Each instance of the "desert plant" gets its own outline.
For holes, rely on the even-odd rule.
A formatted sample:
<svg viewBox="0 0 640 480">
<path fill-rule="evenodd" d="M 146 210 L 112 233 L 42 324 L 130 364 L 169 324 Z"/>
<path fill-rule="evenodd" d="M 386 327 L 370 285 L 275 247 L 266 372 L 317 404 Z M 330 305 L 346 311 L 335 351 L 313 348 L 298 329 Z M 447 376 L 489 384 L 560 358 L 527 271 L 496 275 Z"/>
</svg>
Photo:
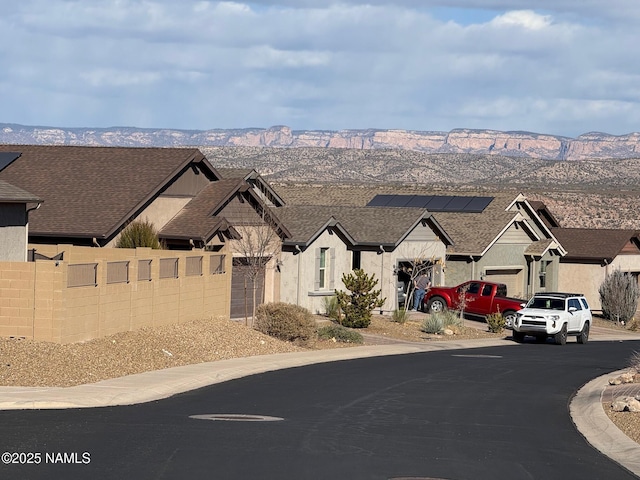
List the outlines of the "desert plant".
<svg viewBox="0 0 640 480">
<path fill-rule="evenodd" d="M 350 293 L 336 290 L 336 296 L 341 310 L 344 314 L 344 318 L 341 321 L 342 325 L 353 328 L 365 328 L 370 325 L 372 311 L 376 308 L 381 307 L 384 303 L 386 299 L 380 298 L 381 290 L 373 290 L 378 283 L 374 273 L 370 276 L 360 269 L 356 269 L 351 273 L 342 275 L 342 281 Z"/>
<path fill-rule="evenodd" d="M 636 372 L 640 374 L 640 352 L 638 351 L 634 351 L 629 361 L 629 367 Z"/>
<path fill-rule="evenodd" d="M 433 334 L 437 334 L 441 333 L 444 329 L 444 324 L 442 316 L 437 314 L 433 314 L 428 316 L 423 323 L 421 330 L 426 333 Z"/>
<path fill-rule="evenodd" d="M 618 269 L 609 274 L 599 287 L 600 300 L 602 307 L 602 311 L 605 318 L 624 324 L 634 317 L 637 308 L 640 292 L 637 281 L 631 274 L 625 273 Z"/>
<path fill-rule="evenodd" d="M 330 340 L 334 339 L 339 342 L 346 343 L 352 343 L 359 344 L 363 343 L 363 336 L 358 332 L 336 324 L 324 325 L 318 329 L 318 338 L 326 340 Z"/>
<path fill-rule="evenodd" d="M 406 309 L 402 308 L 403 309 L 397 309 L 392 312 L 392 315 L 391 320 L 394 322 L 401 324 L 405 324 L 409 317 L 409 313 Z"/>
<path fill-rule="evenodd" d="M 501 333 L 504 329 L 506 325 L 506 320 L 501 313 L 494 313 L 486 316 L 486 320 L 488 327 L 489 332 L 494 333 Z"/>
<path fill-rule="evenodd" d="M 153 224 L 146 220 L 137 220 L 130 223 L 121 233 L 116 243 L 116 248 L 127 248 L 146 247 L 154 249 L 161 249 L 161 244 L 158 238 L 158 234 Z"/>
<path fill-rule="evenodd" d="M 333 296 L 323 298 L 323 305 L 326 316 L 334 320 L 338 321 L 340 318 L 340 309 L 338 301 L 336 295 L 331 295 Z"/>
<path fill-rule="evenodd" d="M 314 318 L 310 311 L 302 307 L 295 305 L 281 302 L 264 304 L 257 307 L 254 328 L 259 331 L 273 337 L 286 341 L 301 345 L 307 345 L 313 342 L 317 336 L 317 327 Z"/>
<path fill-rule="evenodd" d="M 452 326 L 456 327 L 460 327 L 463 325 L 463 321 L 460 316 L 460 314 L 456 311 L 447 310 L 433 314 L 438 317 L 442 320 L 443 326 L 445 328 L 452 327 Z"/>
</svg>

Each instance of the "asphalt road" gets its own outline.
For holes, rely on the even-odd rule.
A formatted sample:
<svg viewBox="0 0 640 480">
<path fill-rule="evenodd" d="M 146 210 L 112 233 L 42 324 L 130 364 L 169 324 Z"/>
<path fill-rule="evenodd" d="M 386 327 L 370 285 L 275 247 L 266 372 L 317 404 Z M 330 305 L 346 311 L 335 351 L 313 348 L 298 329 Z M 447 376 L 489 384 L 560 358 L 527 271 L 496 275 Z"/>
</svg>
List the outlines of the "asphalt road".
<svg viewBox="0 0 640 480">
<path fill-rule="evenodd" d="M 142 405 L 94 409 L 0 412 L 0 452 L 13 453 L 10 464 L 0 464 L 0 478 L 5 479 L 329 479 L 363 479 L 424 478 L 457 480 L 536 479 L 616 480 L 638 478 L 591 447 L 575 428 L 567 410 L 573 394 L 590 379 L 625 367 L 633 351 L 640 351 L 640 342 L 630 342 L 593 342 L 583 346 L 572 342 L 564 346 L 527 343 L 518 346 L 432 352 L 354 360 L 294 368 L 247 377 Z M 210 414 L 236 414 L 281 417 L 281 421 L 215 421 L 190 417 Z"/>
</svg>

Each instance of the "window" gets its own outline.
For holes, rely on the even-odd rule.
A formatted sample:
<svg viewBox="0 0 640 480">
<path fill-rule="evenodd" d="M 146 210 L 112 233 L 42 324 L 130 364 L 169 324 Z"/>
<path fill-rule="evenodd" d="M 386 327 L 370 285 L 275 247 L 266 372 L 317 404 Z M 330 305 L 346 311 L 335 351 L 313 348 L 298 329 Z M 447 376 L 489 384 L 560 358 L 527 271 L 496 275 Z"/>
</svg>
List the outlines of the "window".
<svg viewBox="0 0 640 480">
<path fill-rule="evenodd" d="M 573 298 L 568 300 L 568 306 L 569 308 L 573 307 L 577 309 L 575 310 L 582 310 L 582 307 L 578 299 Z"/>
<path fill-rule="evenodd" d="M 546 278 L 547 268 L 550 262 L 551 261 L 544 261 L 544 260 L 540 262 L 539 278 L 540 288 L 546 288 Z"/>
<path fill-rule="evenodd" d="M 482 296 L 490 296 L 492 292 L 492 285 L 486 284 L 485 284 L 482 291 Z"/>
<path fill-rule="evenodd" d="M 225 273 L 225 255 L 210 255 L 210 274 L 212 275 L 217 274 L 221 274 Z"/>
<path fill-rule="evenodd" d="M 320 251 L 319 279 L 319 288 L 324 289 L 326 284 L 327 264 L 327 260 L 328 248 L 321 248 Z"/>
<path fill-rule="evenodd" d="M 352 270 L 361 269 L 361 252 L 359 251 L 353 251 L 352 254 Z"/>
<path fill-rule="evenodd" d="M 478 293 L 480 290 L 480 284 L 475 282 L 473 282 L 469 284 L 469 289 L 468 287 L 467 293 L 472 294 L 478 294 Z"/>
</svg>

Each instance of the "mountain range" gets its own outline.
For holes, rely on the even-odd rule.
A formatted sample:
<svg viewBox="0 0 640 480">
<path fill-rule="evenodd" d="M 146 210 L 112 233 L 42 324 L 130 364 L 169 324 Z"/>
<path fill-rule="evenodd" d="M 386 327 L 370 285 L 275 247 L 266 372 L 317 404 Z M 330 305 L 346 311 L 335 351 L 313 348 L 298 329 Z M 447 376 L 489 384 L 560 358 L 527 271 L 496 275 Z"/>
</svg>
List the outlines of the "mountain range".
<svg viewBox="0 0 640 480">
<path fill-rule="evenodd" d="M 14 124 L 0 123 L 0 143 L 15 144 L 49 144 L 148 147 L 189 146 L 208 147 L 259 147 L 292 148 L 309 147 L 366 150 L 408 150 L 431 154 L 459 154 L 492 155 L 550 160 L 621 159 L 640 158 L 640 132 L 617 136 L 596 132 L 586 133 L 575 138 L 527 132 L 465 129 L 455 129 L 448 132 L 378 129 L 350 130 L 294 130 L 286 126 L 275 126 L 268 128 L 193 130 L 163 129 L 124 127 L 98 128 L 68 128 L 29 126 Z"/>
</svg>

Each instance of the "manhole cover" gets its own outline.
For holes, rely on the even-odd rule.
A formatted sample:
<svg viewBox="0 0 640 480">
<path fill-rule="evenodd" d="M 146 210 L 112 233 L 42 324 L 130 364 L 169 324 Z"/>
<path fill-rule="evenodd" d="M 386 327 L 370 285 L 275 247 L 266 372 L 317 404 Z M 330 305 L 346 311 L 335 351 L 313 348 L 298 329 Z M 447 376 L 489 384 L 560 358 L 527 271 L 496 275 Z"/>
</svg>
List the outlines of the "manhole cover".
<svg viewBox="0 0 640 480">
<path fill-rule="evenodd" d="M 188 417 L 194 419 L 217 421 L 230 421 L 253 422 L 259 422 L 280 421 L 285 420 L 280 417 L 266 416 L 262 415 L 240 414 L 203 414 L 199 415 L 192 415 Z"/>
</svg>

